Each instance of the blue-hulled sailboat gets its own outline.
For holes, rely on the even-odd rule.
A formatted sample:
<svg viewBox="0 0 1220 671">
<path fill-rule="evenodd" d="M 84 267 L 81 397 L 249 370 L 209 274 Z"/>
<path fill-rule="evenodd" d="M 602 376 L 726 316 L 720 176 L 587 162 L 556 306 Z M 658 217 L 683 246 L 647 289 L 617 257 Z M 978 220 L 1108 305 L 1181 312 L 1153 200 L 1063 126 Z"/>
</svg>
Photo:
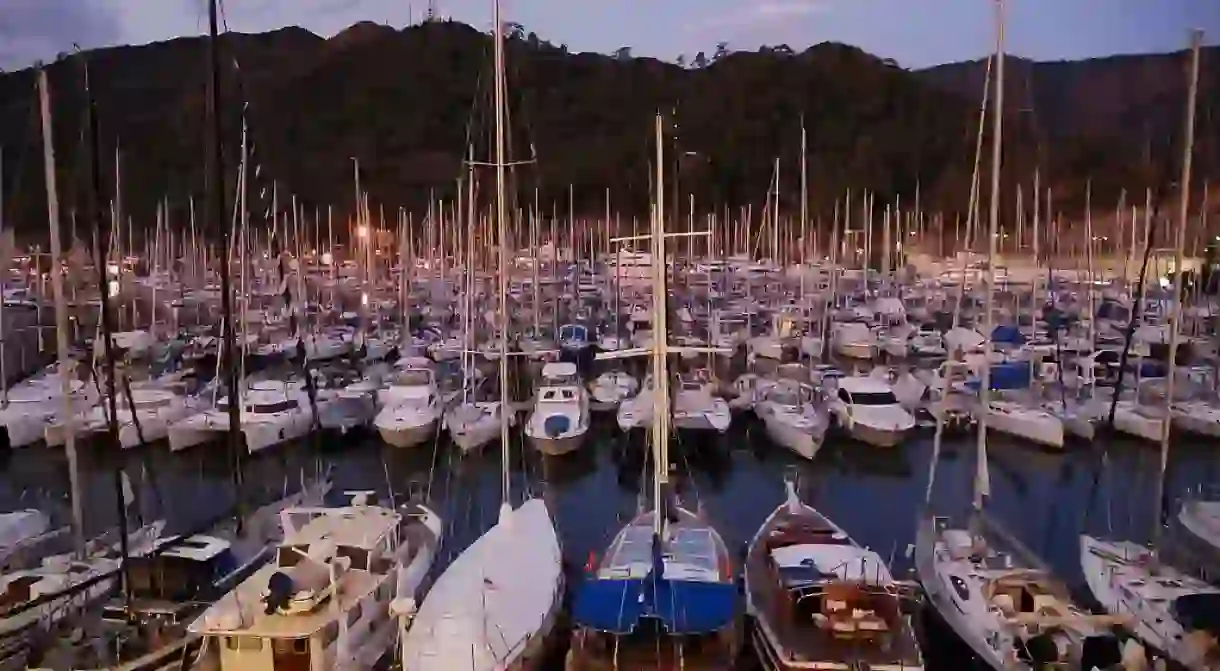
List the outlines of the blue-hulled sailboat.
<svg viewBox="0 0 1220 671">
<path fill-rule="evenodd" d="M 614 669 L 732 669 L 742 642 L 741 604 L 732 557 L 719 533 L 703 517 L 670 501 L 668 488 L 669 393 L 666 354 L 689 351 L 667 345 L 665 337 L 656 337 L 648 351 L 628 350 L 597 354 L 602 359 L 650 355 L 655 382 L 652 440 L 655 477 L 653 491 L 654 510 L 641 512 L 615 536 L 602 560 L 589 565 L 589 576 L 577 589 L 572 610 L 573 635 L 566 663 L 567 671 L 596 671 Z M 653 276 L 653 304 L 658 334 L 665 334 L 666 315 L 664 266 Z M 662 222 L 664 190 L 659 187 L 651 237 L 653 258 L 665 258 Z M 657 185 L 662 184 L 661 118 L 657 116 Z"/>
</svg>

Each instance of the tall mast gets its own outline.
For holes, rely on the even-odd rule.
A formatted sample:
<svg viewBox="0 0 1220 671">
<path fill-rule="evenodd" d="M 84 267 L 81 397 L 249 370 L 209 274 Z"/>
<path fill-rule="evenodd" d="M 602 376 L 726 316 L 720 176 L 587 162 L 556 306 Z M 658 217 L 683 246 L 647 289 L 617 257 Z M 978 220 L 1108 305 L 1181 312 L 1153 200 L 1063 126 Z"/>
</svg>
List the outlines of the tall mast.
<svg viewBox="0 0 1220 671">
<path fill-rule="evenodd" d="M 231 290 L 229 249 L 230 245 L 230 229 L 225 223 L 224 146 L 222 137 L 219 52 L 218 37 L 217 0 L 209 0 L 209 38 L 208 45 L 210 80 L 208 105 L 210 116 L 210 163 L 207 170 L 212 206 L 210 210 L 211 224 L 218 234 L 221 250 L 219 270 L 221 287 L 223 359 L 226 363 L 225 372 L 229 400 L 227 408 L 228 414 L 227 446 L 231 461 L 236 497 L 238 530 L 243 529 L 243 499 L 240 451 L 243 447 L 241 428 L 241 397 L 237 372 L 235 328 Z"/>
<path fill-rule="evenodd" d="M 654 415 L 653 427 L 654 481 L 654 500 L 656 507 L 654 515 L 654 533 L 660 535 L 663 531 L 665 502 L 664 497 L 668 480 L 669 399 L 667 367 L 668 334 L 667 329 L 666 282 L 667 278 L 666 249 L 664 237 L 664 181 L 663 121 L 659 112 L 655 119 L 656 151 L 655 165 L 656 175 L 655 185 L 656 201 L 653 212 L 651 238 L 653 261 L 653 313 L 654 324 L 653 379 L 654 389 L 653 393 Z"/>
<path fill-rule="evenodd" d="M 68 461 L 72 505 L 74 547 L 79 557 L 84 554 L 83 514 L 75 439 L 75 419 L 71 404 L 71 386 L 75 365 L 69 354 L 69 323 L 62 275 L 59 271 L 59 264 L 62 254 L 59 222 L 60 218 L 56 179 L 51 117 L 49 85 L 45 71 L 39 68 L 38 77 L 42 132 L 44 141 L 44 165 L 52 259 L 51 272 L 55 306 L 57 356 L 61 386 L 61 410 L 64 420 L 65 449 Z"/>
<path fill-rule="evenodd" d="M 1186 115 L 1186 127 L 1183 153 L 1181 178 L 1179 182 L 1179 206 L 1175 245 L 1173 305 L 1170 322 L 1170 343 L 1166 384 L 1166 410 L 1162 423 L 1160 450 L 1160 471 L 1157 483 L 1157 494 L 1154 504 L 1154 541 L 1159 540 L 1169 445 L 1176 366 L 1182 308 L 1183 278 L 1183 261 L 1185 241 L 1185 231 L 1188 224 L 1189 197 L 1191 181 L 1197 90 L 1202 32 L 1194 29 L 1191 35 L 1191 47 L 1190 76 Z"/>
<path fill-rule="evenodd" d="M 109 296 L 108 267 L 107 263 L 111 232 L 109 224 L 101 209 L 102 189 L 100 165 L 98 131 L 95 104 L 89 83 L 87 64 L 83 72 L 86 97 L 86 125 L 90 156 L 89 164 L 91 183 L 88 193 L 88 206 L 94 225 L 95 266 L 101 291 L 100 336 L 103 340 L 107 375 L 106 380 L 105 411 L 107 422 L 107 434 L 112 447 L 119 447 L 119 432 L 117 424 L 115 350 L 112 334 L 112 317 Z M 130 605 L 130 582 L 127 578 L 128 538 L 124 478 L 121 467 L 116 467 L 114 473 L 120 541 L 122 584 L 125 608 Z"/>
<path fill-rule="evenodd" d="M 501 326 L 498 367 L 500 395 L 500 428 L 502 463 L 502 497 L 501 518 L 511 508 L 509 471 L 510 457 L 508 413 L 510 409 L 507 356 L 507 341 L 509 334 L 507 271 L 506 257 L 508 253 L 507 220 L 507 207 L 505 191 L 505 98 L 503 29 L 499 0 L 493 0 L 494 32 L 494 97 L 496 208 L 497 239 L 498 243 L 497 270 Z"/>
<path fill-rule="evenodd" d="M 990 360 L 994 345 L 992 341 L 994 290 L 996 276 L 995 261 L 997 250 L 1000 195 L 1000 172 L 1002 156 L 1003 89 L 1004 83 L 1004 0 L 996 0 L 995 8 L 996 34 L 996 60 L 995 103 L 992 110 L 993 118 L 990 208 L 989 218 L 987 287 L 984 308 L 984 320 L 985 354 L 980 391 L 981 409 L 977 443 L 977 455 L 974 499 L 973 503 L 976 510 L 981 510 L 985 499 L 991 494 L 986 451 L 987 417 L 990 406 Z"/>
</svg>

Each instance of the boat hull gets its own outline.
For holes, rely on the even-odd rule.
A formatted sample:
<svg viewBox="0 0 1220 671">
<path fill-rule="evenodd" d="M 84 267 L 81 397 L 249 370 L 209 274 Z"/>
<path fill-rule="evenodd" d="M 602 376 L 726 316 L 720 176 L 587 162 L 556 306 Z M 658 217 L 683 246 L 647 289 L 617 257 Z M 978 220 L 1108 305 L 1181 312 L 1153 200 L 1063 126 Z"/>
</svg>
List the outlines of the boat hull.
<svg viewBox="0 0 1220 671">
<path fill-rule="evenodd" d="M 582 446 L 586 433 L 582 433 L 554 438 L 530 435 L 528 438 L 531 445 L 540 452 L 549 456 L 558 456 L 574 452 Z"/>
<path fill-rule="evenodd" d="M 377 429 L 382 440 L 391 446 L 404 449 L 418 446 L 427 442 L 435 436 L 437 422 L 434 420 L 422 425 L 409 426 L 398 423 L 392 426 L 379 425 Z"/>
</svg>

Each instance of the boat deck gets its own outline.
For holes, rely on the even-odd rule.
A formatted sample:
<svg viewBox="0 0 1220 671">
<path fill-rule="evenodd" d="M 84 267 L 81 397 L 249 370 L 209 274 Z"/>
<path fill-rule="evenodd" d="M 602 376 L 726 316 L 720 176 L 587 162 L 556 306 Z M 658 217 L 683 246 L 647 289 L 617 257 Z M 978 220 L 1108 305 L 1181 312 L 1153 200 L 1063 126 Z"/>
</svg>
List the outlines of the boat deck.
<svg viewBox="0 0 1220 671">
<path fill-rule="evenodd" d="M 788 575 L 790 569 L 778 566 L 771 554 L 775 549 L 811 545 L 829 546 L 830 554 L 859 557 L 870 554 L 857 546 L 842 530 L 808 506 L 794 512 L 783 506 L 770 518 L 746 557 L 747 583 L 758 631 L 755 641 L 773 668 L 806 668 L 849 669 L 865 665 L 873 669 L 922 669 L 922 654 L 911 621 L 902 613 L 898 589 L 883 566 L 864 559 L 859 563 L 860 573 L 853 573 L 844 565 L 828 572 L 802 562 L 804 576 Z M 833 552 L 833 546 L 840 546 L 841 552 Z"/>
</svg>

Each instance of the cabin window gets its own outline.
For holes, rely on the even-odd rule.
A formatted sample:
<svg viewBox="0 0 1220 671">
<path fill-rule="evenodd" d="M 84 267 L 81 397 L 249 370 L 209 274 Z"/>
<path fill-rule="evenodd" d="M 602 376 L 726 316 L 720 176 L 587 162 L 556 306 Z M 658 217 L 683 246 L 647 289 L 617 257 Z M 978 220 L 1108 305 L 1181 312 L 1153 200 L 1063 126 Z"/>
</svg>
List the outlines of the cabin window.
<svg viewBox="0 0 1220 671">
<path fill-rule="evenodd" d="M 321 642 L 323 649 L 338 639 L 338 622 L 332 622 L 324 628 L 321 637 Z"/>
<path fill-rule="evenodd" d="M 968 587 L 963 579 L 957 576 L 950 576 L 950 582 L 958 597 L 963 601 L 970 601 L 970 592 Z"/>
<path fill-rule="evenodd" d="M 278 549 L 277 556 L 277 565 L 282 568 L 290 568 L 296 566 L 308 551 L 308 545 L 300 546 L 283 546 Z"/>
<path fill-rule="evenodd" d="M 272 650 L 274 655 L 301 655 L 309 653 L 307 638 L 296 638 L 292 639 L 273 639 L 272 644 Z"/>
<path fill-rule="evenodd" d="M 284 400 L 271 403 L 261 403 L 249 404 L 249 411 L 254 413 L 263 414 L 269 414 L 278 413 L 295 408 L 299 405 L 295 399 L 284 399 Z"/>
<path fill-rule="evenodd" d="M 350 568 L 358 570 L 368 570 L 369 558 L 369 552 L 367 549 L 348 546 L 339 546 L 336 551 L 337 557 L 346 557 L 350 559 Z"/>
<path fill-rule="evenodd" d="M 247 652 L 260 652 L 263 648 L 263 642 L 261 638 L 250 636 L 230 636 L 226 638 L 226 646 L 229 650 Z"/>
</svg>

